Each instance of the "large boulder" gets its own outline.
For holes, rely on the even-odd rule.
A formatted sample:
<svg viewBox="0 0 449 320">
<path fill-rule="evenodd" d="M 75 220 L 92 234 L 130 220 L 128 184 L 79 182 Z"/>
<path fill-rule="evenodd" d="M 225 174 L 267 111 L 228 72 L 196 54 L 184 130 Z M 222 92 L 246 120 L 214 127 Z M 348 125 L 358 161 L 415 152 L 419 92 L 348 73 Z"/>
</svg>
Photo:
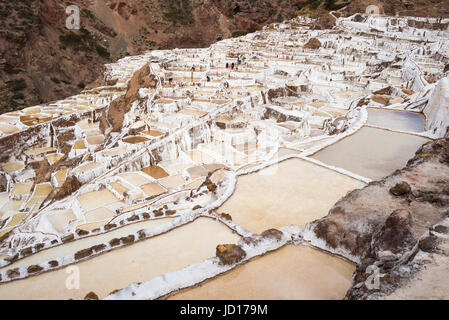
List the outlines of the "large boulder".
<svg viewBox="0 0 449 320">
<path fill-rule="evenodd" d="M 398 209 L 393 212 L 386 220 L 383 226 L 378 231 L 373 234 L 371 245 L 371 253 L 373 256 L 378 258 L 379 253 L 386 251 L 390 251 L 394 253 L 398 253 L 408 251 L 415 245 L 417 241 L 412 230 L 413 222 L 412 215 L 408 210 L 402 209 Z"/>
<path fill-rule="evenodd" d="M 239 262 L 245 258 L 246 257 L 246 253 L 240 246 L 233 244 L 226 244 L 222 245 L 218 245 L 216 249 L 216 255 L 220 260 L 221 263 L 225 265 L 231 265 Z"/>
</svg>

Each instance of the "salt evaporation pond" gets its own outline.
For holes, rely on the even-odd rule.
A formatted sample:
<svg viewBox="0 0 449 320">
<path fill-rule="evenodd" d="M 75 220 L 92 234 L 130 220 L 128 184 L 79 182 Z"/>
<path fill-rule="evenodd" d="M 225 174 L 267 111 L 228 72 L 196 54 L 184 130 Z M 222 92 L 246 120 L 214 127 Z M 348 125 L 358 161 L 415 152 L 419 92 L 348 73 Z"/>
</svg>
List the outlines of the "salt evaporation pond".
<svg viewBox="0 0 449 320">
<path fill-rule="evenodd" d="M 403 131 L 416 132 L 423 132 L 425 124 L 424 116 L 422 114 L 406 111 L 377 109 L 373 108 L 368 108 L 368 119 L 367 124 L 395 130 Z"/>
<path fill-rule="evenodd" d="M 41 251 L 28 257 L 23 258 L 15 263 L 2 268 L 0 268 L 0 272 L 13 268 L 20 267 L 25 267 L 45 261 L 49 261 L 61 258 L 83 249 L 89 248 L 89 247 L 101 244 L 106 243 L 115 238 L 125 237 L 142 229 L 152 229 L 170 222 L 176 218 L 163 218 L 161 219 L 151 220 L 138 223 L 134 223 L 106 233 L 81 239 Z"/>
<path fill-rule="evenodd" d="M 237 243 L 240 238 L 224 225 L 209 218 L 200 218 L 192 223 L 151 239 L 120 249 L 109 252 L 92 259 L 76 264 L 80 271 L 80 289 L 69 290 L 66 286 L 66 281 L 70 274 L 66 273 L 66 268 L 42 274 L 37 276 L 0 285 L 0 299 L 8 300 L 19 299 L 45 299 L 49 300 L 62 299 L 83 299 L 87 293 L 93 291 L 101 298 L 106 297 L 112 291 L 123 288 L 134 282 L 144 282 L 169 272 L 177 271 L 191 264 L 196 264 L 215 256 L 216 245 L 224 243 Z"/>
<path fill-rule="evenodd" d="M 382 178 L 405 166 L 408 160 L 411 159 L 419 148 L 421 146 L 431 140 L 426 138 L 409 134 L 400 133 L 374 128 L 364 127 L 356 133 L 316 153 L 313 157 L 327 164 L 345 169 L 362 176 L 377 180 Z"/>
<path fill-rule="evenodd" d="M 357 180 L 321 166 L 299 159 L 290 159 L 252 174 L 239 177 L 236 189 L 233 196 L 221 207 L 217 211 L 221 213 L 227 213 L 231 215 L 235 223 L 254 233 L 260 233 L 271 228 L 278 228 L 294 224 L 304 228 L 307 223 L 326 216 L 333 205 L 349 191 L 366 186 L 363 182 Z"/>
<path fill-rule="evenodd" d="M 355 270 L 355 265 L 337 257 L 306 246 L 301 246 L 288 245 L 276 251 L 255 259 L 225 274 L 210 280 L 196 287 L 179 292 L 167 298 L 171 300 L 200 300 L 204 299 L 213 300 L 275 300 L 324 299 L 328 300 L 335 299 L 343 299 L 352 282 L 352 276 Z"/>
</svg>

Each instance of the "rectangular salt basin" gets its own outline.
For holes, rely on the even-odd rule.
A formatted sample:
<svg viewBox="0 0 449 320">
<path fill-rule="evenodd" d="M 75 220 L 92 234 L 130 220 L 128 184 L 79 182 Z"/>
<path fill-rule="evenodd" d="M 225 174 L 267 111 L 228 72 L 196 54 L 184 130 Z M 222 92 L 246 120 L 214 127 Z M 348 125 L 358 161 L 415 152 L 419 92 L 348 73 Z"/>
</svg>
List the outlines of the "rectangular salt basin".
<svg viewBox="0 0 449 320">
<path fill-rule="evenodd" d="M 220 213 L 226 213 L 231 215 L 234 222 L 240 225 L 249 231 L 258 234 L 270 228 L 278 228 L 294 224 L 304 228 L 307 223 L 325 216 L 333 205 L 348 192 L 366 186 L 363 182 L 354 179 L 318 165 L 299 159 L 291 159 L 252 174 L 239 177 L 236 189 L 232 197 L 225 202 L 223 206 L 216 210 Z"/>
<path fill-rule="evenodd" d="M 151 239 L 101 255 L 93 259 L 76 264 L 80 272 L 80 289 L 69 290 L 66 286 L 66 281 L 69 275 L 64 268 L 27 279 L 0 285 L 0 299 L 77 299 L 83 299 L 87 293 L 93 291 L 102 299 L 114 290 L 123 288 L 134 282 L 145 282 L 169 272 L 177 271 L 191 264 L 196 264 L 215 256 L 216 245 L 224 243 L 235 243 L 239 241 L 239 237 L 221 223 L 207 218 L 199 218 L 194 222 Z"/>
<path fill-rule="evenodd" d="M 412 158 L 418 149 L 424 144 L 430 141 L 430 139 L 408 134 L 398 133 L 380 129 L 367 127 L 363 127 L 360 131 L 316 153 L 313 157 L 327 164 L 345 169 L 365 177 L 377 180 L 382 178 L 405 166 L 408 160 Z"/>
<path fill-rule="evenodd" d="M 169 297 L 168 300 L 302 300 L 330 300 L 343 299 L 352 282 L 352 277 L 356 266 L 344 260 L 307 246 L 299 246 L 289 245 L 261 257 L 256 258 L 241 266 L 191 289 L 187 289 Z"/>
<path fill-rule="evenodd" d="M 145 177 L 143 174 L 135 173 L 131 172 L 133 173 L 126 173 L 119 175 L 119 177 L 125 180 L 129 183 L 138 187 L 142 185 L 150 183 L 152 181 L 146 178 Z"/>
<path fill-rule="evenodd" d="M 169 174 L 162 168 L 158 166 L 148 166 L 150 167 L 143 168 L 141 171 L 155 179 L 159 179 L 164 178 L 169 176 Z"/>
<path fill-rule="evenodd" d="M 115 202 L 119 201 L 109 190 L 105 189 L 102 190 L 86 193 L 82 195 L 77 198 L 83 210 L 88 211 L 102 206 L 106 204 Z"/>
<path fill-rule="evenodd" d="M 423 132 L 425 124 L 424 121 L 424 115 L 407 111 L 385 110 L 382 109 L 368 108 L 368 120 L 367 124 L 373 125 L 394 130 L 414 132 Z"/>
</svg>

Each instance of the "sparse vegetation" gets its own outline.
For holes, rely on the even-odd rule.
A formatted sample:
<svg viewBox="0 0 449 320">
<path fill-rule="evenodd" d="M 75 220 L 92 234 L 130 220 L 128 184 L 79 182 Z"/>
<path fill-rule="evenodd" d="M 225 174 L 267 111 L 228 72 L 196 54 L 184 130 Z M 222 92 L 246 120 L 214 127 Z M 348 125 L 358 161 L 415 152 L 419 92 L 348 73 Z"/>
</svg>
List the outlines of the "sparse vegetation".
<svg viewBox="0 0 449 320">
<path fill-rule="evenodd" d="M 104 47 L 100 45 L 94 35 L 86 29 L 82 28 L 78 34 L 72 31 L 66 33 L 60 36 L 61 45 L 66 48 L 69 47 L 76 51 L 86 51 L 97 52 L 98 55 L 105 59 L 110 59 L 110 54 L 108 50 Z"/>
<path fill-rule="evenodd" d="M 166 12 L 164 14 L 164 18 L 169 21 L 175 24 L 184 25 L 188 25 L 194 23 L 195 21 L 193 14 L 193 1 L 189 0 L 169 0 L 167 4 L 168 7 Z"/>
<path fill-rule="evenodd" d="M 257 30 L 251 29 L 246 30 L 248 31 L 236 31 L 232 33 L 232 37 L 238 37 L 247 35 L 247 34 L 255 32 Z"/>
</svg>

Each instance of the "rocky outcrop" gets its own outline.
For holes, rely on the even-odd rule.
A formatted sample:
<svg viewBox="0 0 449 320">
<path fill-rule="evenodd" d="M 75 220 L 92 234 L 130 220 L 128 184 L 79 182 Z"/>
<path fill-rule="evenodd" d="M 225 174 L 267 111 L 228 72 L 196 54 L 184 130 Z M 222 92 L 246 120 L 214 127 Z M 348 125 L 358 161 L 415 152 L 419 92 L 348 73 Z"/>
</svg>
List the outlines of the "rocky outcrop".
<svg viewBox="0 0 449 320">
<path fill-rule="evenodd" d="M 449 76 L 440 80 L 432 91 L 430 98 L 423 111 L 426 116 L 427 122 L 426 126 L 429 131 L 440 137 L 444 137 L 449 131 Z"/>
<path fill-rule="evenodd" d="M 392 253 L 405 252 L 411 249 L 415 244 L 417 240 L 412 230 L 413 220 L 411 213 L 404 209 L 397 209 L 387 219 L 382 227 L 378 231 L 373 234 L 371 244 L 370 253 L 373 257 L 380 258 L 383 251 L 391 251 Z"/>
<path fill-rule="evenodd" d="M 430 226 L 442 220 L 447 214 L 449 210 L 449 198 L 444 189 L 449 183 L 449 137 L 424 144 L 417 152 L 414 158 L 409 161 L 406 167 L 379 181 L 373 182 L 362 189 L 353 191 L 336 203 L 327 216 L 309 225 L 316 238 L 324 240 L 327 247 L 332 250 L 341 250 L 352 256 L 362 260 L 369 252 L 374 235 L 380 232 L 385 222 L 392 212 L 399 209 L 407 210 L 415 223 L 409 226 L 413 237 L 418 238 L 428 230 L 425 226 Z M 396 196 L 391 193 L 391 189 L 402 196 Z M 411 192 L 407 193 L 408 189 L 406 183 L 410 186 Z"/>
<path fill-rule="evenodd" d="M 100 128 L 104 134 L 109 129 L 113 132 L 120 132 L 122 128 L 125 114 L 130 111 L 132 104 L 136 101 L 140 100 L 139 91 L 142 88 L 155 88 L 157 84 L 156 77 L 150 73 L 149 63 L 148 63 L 135 73 L 128 84 L 126 94 L 111 102 L 110 106 L 103 114 L 100 121 Z"/>
</svg>

